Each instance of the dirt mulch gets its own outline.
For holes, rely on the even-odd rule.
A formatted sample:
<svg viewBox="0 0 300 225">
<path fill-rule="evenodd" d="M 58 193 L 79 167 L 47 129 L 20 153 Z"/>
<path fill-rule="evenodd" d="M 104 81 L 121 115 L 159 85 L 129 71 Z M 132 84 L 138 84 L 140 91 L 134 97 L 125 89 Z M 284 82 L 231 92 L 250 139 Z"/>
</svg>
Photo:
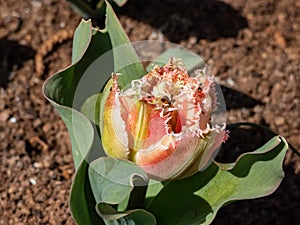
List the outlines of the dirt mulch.
<svg viewBox="0 0 300 225">
<path fill-rule="evenodd" d="M 53 108 L 42 96 L 41 88 L 44 80 L 52 74 L 70 64 L 71 60 L 71 37 L 81 18 L 75 13 L 65 1 L 51 0 L 0 1 L 0 166 L 0 224 L 74 224 L 68 208 L 69 189 L 74 171 L 69 140 L 65 126 Z M 200 1 L 192 0 L 178 1 L 172 0 L 143 2 L 136 0 L 129 0 L 127 5 L 118 11 L 122 24 L 132 41 L 151 39 L 165 40 L 181 44 L 202 56 L 212 68 L 223 89 L 228 109 L 228 123 L 245 121 L 263 124 L 287 138 L 290 144 L 300 151 L 300 23 L 300 3 L 295 0 L 280 1 L 276 0 L 232 0 L 218 1 L 210 0 Z M 269 197 L 235 203 L 226 207 L 219 212 L 214 224 L 222 225 L 235 224 L 270 224 L 274 225 L 299 224 L 300 194 L 300 158 L 289 150 L 285 160 L 286 177 L 277 191 Z M 219 160 L 230 161 L 243 151 L 255 149 L 264 143 L 271 135 L 256 129 L 241 128 L 231 131 L 231 138 L 220 153 Z"/>
</svg>

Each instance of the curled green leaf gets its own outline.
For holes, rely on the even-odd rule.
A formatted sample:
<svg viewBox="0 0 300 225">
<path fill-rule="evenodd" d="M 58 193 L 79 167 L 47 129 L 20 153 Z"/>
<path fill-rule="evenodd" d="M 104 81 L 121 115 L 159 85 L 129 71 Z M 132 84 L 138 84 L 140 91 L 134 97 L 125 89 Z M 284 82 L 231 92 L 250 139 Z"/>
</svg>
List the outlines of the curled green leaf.
<svg viewBox="0 0 300 225">
<path fill-rule="evenodd" d="M 276 136 L 261 148 L 253 152 L 244 154 L 233 164 L 227 164 L 213 163 L 204 171 L 200 172 L 189 178 L 177 181 L 172 181 L 166 184 L 155 197 L 149 196 L 152 198 L 146 209 L 155 215 L 159 224 L 170 225 L 178 225 L 195 224 L 202 225 L 211 223 L 220 208 L 231 202 L 243 199 L 252 199 L 268 195 L 276 190 L 284 176 L 282 165 L 285 154 L 288 148 L 285 139 L 280 136 Z"/>
<path fill-rule="evenodd" d="M 112 72 L 122 70 L 129 77 L 124 77 L 123 84 L 125 85 L 137 76 L 143 75 L 144 71 L 143 67 L 130 44 L 128 38 L 109 3 L 105 0 L 106 20 L 106 27 L 102 30 L 92 28 L 92 24 L 90 20 L 81 22 L 75 32 L 73 42 L 72 65 L 58 72 L 45 81 L 43 88 L 44 95 L 56 109 L 59 113 L 64 121 L 68 129 L 72 145 L 72 152 L 76 173 L 73 182 L 70 199 L 70 207 L 75 221 L 80 225 L 85 225 L 104 224 L 104 220 L 98 215 L 95 209 L 95 201 L 88 176 L 89 161 L 99 157 L 101 153 L 102 148 L 97 130 L 90 120 L 91 113 L 84 115 L 78 111 L 82 108 L 85 114 L 89 109 L 94 107 L 91 97 L 98 94 L 109 79 Z M 124 61 L 121 54 L 119 55 L 111 49 L 122 45 L 135 63 L 134 65 L 130 65 L 123 69 Z M 106 56 L 104 61 L 97 61 L 98 57 Z M 97 120 L 93 121 L 97 124 Z M 89 84 L 87 89 L 87 83 Z"/>
<path fill-rule="evenodd" d="M 148 178 L 145 172 L 135 164 L 131 162 L 112 158 L 103 157 L 91 162 L 89 169 L 89 178 L 94 196 L 97 203 L 96 209 L 99 215 L 110 224 L 144 224 L 155 225 L 155 217 L 150 213 L 142 209 L 135 209 L 118 211 L 113 207 L 122 204 L 128 205 L 135 187 L 142 184 L 145 189 L 148 182 Z M 143 199 L 144 195 L 139 197 Z"/>
</svg>

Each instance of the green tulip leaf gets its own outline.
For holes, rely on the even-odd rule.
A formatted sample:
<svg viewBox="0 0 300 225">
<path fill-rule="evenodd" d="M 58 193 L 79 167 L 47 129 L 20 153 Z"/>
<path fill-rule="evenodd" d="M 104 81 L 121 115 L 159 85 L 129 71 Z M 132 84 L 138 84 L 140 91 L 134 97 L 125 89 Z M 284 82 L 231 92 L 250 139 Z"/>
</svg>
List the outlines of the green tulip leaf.
<svg viewBox="0 0 300 225">
<path fill-rule="evenodd" d="M 44 84 L 43 91 L 46 98 L 51 102 L 61 115 L 68 129 L 71 140 L 75 167 L 77 169 L 80 163 L 85 157 L 90 148 L 93 141 L 94 134 L 91 128 L 90 121 L 81 114 L 77 112 L 81 109 L 86 113 L 92 106 L 89 98 L 94 95 L 99 94 L 111 76 L 111 72 L 122 72 L 121 80 L 123 86 L 128 85 L 131 80 L 144 75 L 145 71 L 116 16 L 110 4 L 106 2 L 106 27 L 102 30 L 92 28 L 91 21 L 82 21 L 76 30 L 74 35 L 73 46 L 72 65 L 50 77 Z M 77 121 L 83 126 L 73 126 Z M 91 120 L 91 113 L 87 117 Z M 97 123 L 96 117 L 92 121 Z M 92 108 L 90 112 L 96 112 Z M 84 134 L 82 138 L 81 132 Z"/>
<path fill-rule="evenodd" d="M 127 1 L 128 0 L 112 0 L 120 7 L 122 7 Z"/>
<path fill-rule="evenodd" d="M 173 181 L 167 182 L 155 197 L 146 195 L 152 200 L 148 202 L 146 209 L 155 215 L 158 224 L 169 225 L 178 225 L 195 224 L 199 225 L 210 224 L 215 217 L 217 212 L 221 207 L 238 200 L 256 198 L 268 195 L 276 190 L 284 176 L 282 165 L 285 154 L 288 146 L 285 140 L 282 137 L 278 136 L 272 139 L 262 147 L 255 151 L 241 155 L 234 164 L 222 164 L 215 162 L 210 165 L 206 170 L 199 172 L 193 176 L 182 180 Z M 151 193 L 151 185 L 148 190 Z"/>
<path fill-rule="evenodd" d="M 157 182 L 151 181 L 147 191 L 145 201 L 136 197 L 143 188 L 136 183 L 146 181 L 146 176 L 143 170 L 134 164 L 129 162 L 105 157 L 99 134 L 99 127 L 101 123 L 99 115 L 103 110 L 103 104 L 106 100 L 112 83 L 111 76 L 113 72 L 118 73 L 118 82 L 121 89 L 126 88 L 132 80 L 142 77 L 146 72 L 108 1 L 104 2 L 106 15 L 105 28 L 101 30 L 92 27 L 91 21 L 82 21 L 74 33 L 72 60 L 72 64 L 64 70 L 60 71 L 48 79 L 43 86 L 43 91 L 45 96 L 59 113 L 67 126 L 72 146 L 72 152 L 76 171 L 71 190 L 70 206 L 73 217 L 78 225 L 110 225 L 129 224 L 162 225 L 210 224 L 219 209 L 226 204 L 242 199 L 250 199 L 267 195 L 273 192 L 279 184 L 283 177 L 281 165 L 287 148 L 285 140 L 281 137 L 276 137 L 257 151 L 242 155 L 234 164 L 223 164 L 214 162 L 205 170 L 183 180 L 164 182 Z M 188 67 L 201 66 L 202 61 L 196 61 L 179 51 L 169 50 L 157 60 L 164 60 L 171 55 L 185 59 Z M 139 207 L 144 204 L 145 208 Z"/>
<path fill-rule="evenodd" d="M 141 209 L 137 209 L 117 211 L 113 206 L 117 206 L 126 202 L 127 207 L 134 191 L 138 191 L 134 188 L 146 188 L 148 178 L 145 172 L 140 167 L 133 163 L 125 160 L 121 160 L 113 158 L 103 157 L 97 159 L 90 164 L 89 171 L 89 179 L 91 182 L 91 186 L 97 205 L 96 209 L 99 215 L 109 224 L 144 224 L 155 225 L 155 219 L 151 213 Z M 137 185 L 145 185 L 141 186 L 134 187 Z"/>
<path fill-rule="evenodd" d="M 72 152 L 76 173 L 73 182 L 70 199 L 70 206 L 73 217 L 78 225 L 104 224 L 104 220 L 98 215 L 95 207 L 96 201 L 92 192 L 91 185 L 87 174 L 89 169 L 89 162 L 104 155 L 100 141 L 97 126 L 99 117 L 93 117 L 93 114 L 97 112 L 101 97 L 97 97 L 107 82 L 111 77 L 112 72 L 123 72 L 121 80 L 124 86 L 128 85 L 131 80 L 144 75 L 145 71 L 116 16 L 110 4 L 106 1 L 106 25 L 105 29 L 101 30 L 93 28 L 90 20 L 81 22 L 75 32 L 73 42 L 72 65 L 57 73 L 45 81 L 43 88 L 43 92 L 45 96 L 55 108 L 61 116 L 67 126 L 72 146 Z M 121 59 L 126 57 L 126 61 Z M 84 114 L 80 113 L 80 108 Z M 132 60 L 133 64 L 129 64 Z"/>
<path fill-rule="evenodd" d="M 88 177 L 88 163 L 84 159 L 77 170 L 72 184 L 70 200 L 70 207 L 72 215 L 78 225 L 105 225 L 104 221 L 97 213 L 95 209 L 96 202 L 92 192 L 91 186 Z"/>
<path fill-rule="evenodd" d="M 97 159 L 90 163 L 89 172 L 89 177 L 91 181 L 92 185 L 92 189 L 97 203 L 100 202 L 104 202 L 110 204 L 118 204 L 122 202 L 130 193 L 134 187 L 134 183 L 140 180 L 144 180 L 144 184 L 148 179 L 146 173 L 138 166 L 132 162 L 129 161 L 106 157 L 102 157 Z"/>
<path fill-rule="evenodd" d="M 156 220 L 154 216 L 150 213 L 144 210 L 140 209 L 133 210 L 129 210 L 122 212 L 117 212 L 112 206 L 105 204 L 100 203 L 97 206 L 98 211 L 103 215 L 107 216 L 106 217 L 110 216 L 115 219 L 111 220 L 104 220 L 106 224 L 107 225 L 156 225 Z"/>
<path fill-rule="evenodd" d="M 103 18 L 105 15 L 105 9 L 106 5 L 105 4 L 105 0 L 92 1 L 88 0 L 68 0 L 68 1 L 73 9 L 78 13 L 82 15 L 82 17 L 86 19 L 91 18 L 98 24 L 102 24 Z M 114 3 L 120 7 L 121 7 L 128 1 L 126 0 L 110 0 L 108 1 Z"/>
<path fill-rule="evenodd" d="M 81 113 L 83 113 L 88 119 L 94 123 L 94 124 L 99 125 L 100 104 L 100 102 L 102 94 L 100 93 L 101 94 L 97 94 L 93 95 L 86 100 L 83 104 L 81 108 Z"/>
<path fill-rule="evenodd" d="M 133 47 L 130 43 L 130 41 L 128 37 L 124 31 L 113 10 L 111 6 L 108 3 L 107 7 L 106 20 L 106 30 L 109 34 L 111 43 L 113 47 L 112 52 L 113 50 L 114 72 L 122 74 L 119 77 L 118 83 L 120 88 L 121 89 L 125 88 L 128 84 L 130 84 L 132 80 L 137 79 L 143 77 L 146 73 L 146 72 L 140 60 Z"/>
<path fill-rule="evenodd" d="M 144 203 L 144 208 L 148 208 L 151 203 L 159 193 L 164 187 L 166 182 L 160 182 L 150 179 L 149 182 L 146 194 L 146 197 Z"/>
<path fill-rule="evenodd" d="M 90 42 L 91 42 L 92 35 L 92 31 L 91 26 L 89 21 L 85 21 L 83 20 L 79 25 L 75 31 L 74 34 L 72 52 L 72 63 L 75 63 L 82 58 L 83 55 L 86 51 Z"/>
</svg>

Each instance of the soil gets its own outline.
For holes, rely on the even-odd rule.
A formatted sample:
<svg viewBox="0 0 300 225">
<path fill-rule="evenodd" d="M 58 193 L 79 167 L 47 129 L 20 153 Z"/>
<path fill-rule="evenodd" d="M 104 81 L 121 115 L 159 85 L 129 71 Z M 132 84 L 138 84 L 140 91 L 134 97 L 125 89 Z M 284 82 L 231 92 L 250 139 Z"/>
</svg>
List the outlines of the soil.
<svg viewBox="0 0 300 225">
<path fill-rule="evenodd" d="M 57 71 L 69 65 L 71 60 L 72 35 L 81 18 L 65 1 L 51 0 L 8 0 L 0 2 L 0 165 L 0 224 L 74 224 L 68 206 L 69 191 L 74 171 L 69 140 L 67 130 L 59 116 L 44 98 L 41 91 L 44 80 Z M 202 1 L 192 0 L 177 1 L 173 0 L 160 1 L 156 0 L 150 1 L 129 0 L 123 8 L 117 10 L 122 25 L 132 41 L 152 39 L 164 40 L 177 43 L 202 56 L 211 67 L 224 92 L 227 106 L 228 123 L 243 122 L 252 122 L 266 126 L 285 137 L 294 150 L 300 150 L 300 2 L 296 0 L 225 0 L 221 1 L 209 0 Z M 284 166 L 286 176 L 277 191 L 268 197 L 234 203 L 220 210 L 213 224 L 218 225 L 239 224 L 248 225 L 252 224 L 293 225 L 299 224 L 300 194 L 300 157 L 289 149 L 285 159 Z M 256 128 L 240 127 L 231 130 L 230 138 L 219 153 L 218 160 L 225 162 L 234 160 L 238 154 L 255 149 L 267 141 L 273 135 Z"/>
</svg>

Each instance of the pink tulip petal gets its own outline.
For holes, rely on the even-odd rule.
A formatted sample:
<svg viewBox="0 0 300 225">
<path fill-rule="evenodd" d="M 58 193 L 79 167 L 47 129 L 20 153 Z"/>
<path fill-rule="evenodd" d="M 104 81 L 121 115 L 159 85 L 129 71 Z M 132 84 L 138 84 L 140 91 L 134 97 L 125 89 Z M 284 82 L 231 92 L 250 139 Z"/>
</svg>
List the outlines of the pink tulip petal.
<svg viewBox="0 0 300 225">
<path fill-rule="evenodd" d="M 212 161 L 218 152 L 219 148 L 226 138 L 227 133 L 226 132 L 223 128 L 222 130 L 215 130 L 211 131 L 210 136 L 210 138 L 206 149 L 200 161 L 199 165 L 198 170 L 204 170 Z"/>
<path fill-rule="evenodd" d="M 113 74 L 113 86 L 104 106 L 104 126 L 100 126 L 103 138 L 103 144 L 107 154 L 114 157 L 125 158 L 136 163 L 144 169 L 151 178 L 159 180 L 174 179 L 179 179 L 190 176 L 207 167 L 211 162 L 216 154 L 219 147 L 227 135 L 223 128 L 217 127 L 211 128 L 210 123 L 211 114 L 217 105 L 213 80 L 205 70 L 195 71 L 196 77 L 189 77 L 181 62 L 172 58 L 169 63 L 162 67 L 157 66 L 142 78 L 131 82 L 131 87 L 123 91 L 118 90 L 117 76 Z"/>
<path fill-rule="evenodd" d="M 152 150 L 145 150 L 139 151 L 136 157 L 136 163 L 144 169 L 149 176 L 155 179 L 162 180 L 170 179 L 175 178 L 180 176 L 184 176 L 185 170 L 187 170 L 196 159 L 201 157 L 206 146 L 208 140 L 202 139 L 195 137 L 189 136 L 191 137 L 185 137 L 181 139 L 174 140 L 175 137 L 167 139 L 167 144 L 163 145 Z"/>
</svg>

